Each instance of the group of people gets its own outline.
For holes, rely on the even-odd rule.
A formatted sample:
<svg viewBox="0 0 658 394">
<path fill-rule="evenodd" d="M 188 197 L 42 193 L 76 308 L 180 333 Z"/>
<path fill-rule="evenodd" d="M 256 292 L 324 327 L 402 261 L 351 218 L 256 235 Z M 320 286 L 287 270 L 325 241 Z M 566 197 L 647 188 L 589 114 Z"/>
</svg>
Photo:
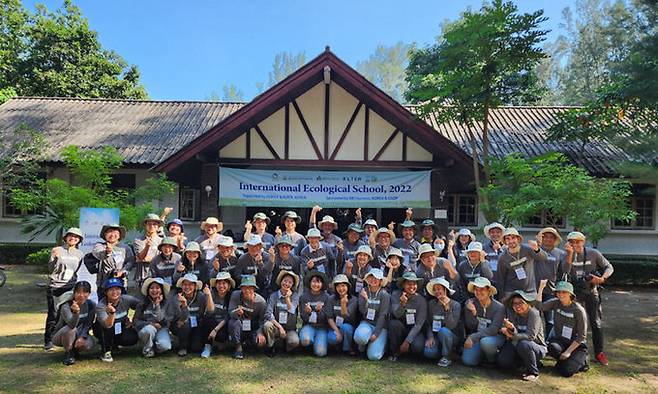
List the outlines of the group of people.
<svg viewBox="0 0 658 394">
<path fill-rule="evenodd" d="M 336 222 L 329 214 L 316 221 L 320 206 L 312 209 L 305 237 L 295 230 L 301 219 L 293 210 L 285 213 L 273 234 L 267 232 L 272 219 L 260 212 L 245 224 L 243 251 L 236 247 L 233 239 L 222 234 L 222 222 L 211 216 L 201 223 L 202 234 L 188 242 L 180 219 L 165 222 L 163 217 L 151 213 L 144 220 L 145 234 L 129 246 L 122 243 L 126 230 L 116 223 L 102 226 L 101 240 L 86 256 L 78 248 L 83 236 L 77 227 L 67 230 L 62 245 L 52 250 L 48 291 L 48 314 L 45 333 L 46 351 L 57 345 L 66 349 L 64 364 L 73 364 L 80 351 L 93 349 L 99 341 L 104 362 L 113 362 L 112 351 L 139 343 L 146 358 L 172 349 L 172 338 L 176 337 L 178 356 L 196 353 L 207 359 L 216 350 L 230 349 L 236 359 L 243 359 L 245 347 L 271 355 L 306 347 L 318 357 L 326 356 L 330 350 L 380 361 L 387 354 L 390 361 L 409 355 L 437 360 L 440 367 L 448 367 L 457 357 L 467 366 L 494 366 L 511 371 L 521 370 L 523 380 L 537 381 L 542 359 L 548 355 L 557 360 L 556 370 L 565 377 L 588 369 L 589 348 L 586 340 L 588 327 L 592 330 L 595 361 L 607 366 L 603 343 L 600 285 L 612 275 L 613 267 L 599 251 L 585 246 L 585 236 L 576 230 L 568 234 L 564 247 L 558 230 L 546 227 L 527 243 L 515 228 L 492 222 L 484 228 L 485 242 L 481 244 L 467 228 L 441 236 L 431 218 L 415 223 L 411 208 L 395 231 L 395 222 L 380 228 L 373 219 L 362 220 L 359 212 L 340 238 Z M 90 300 L 91 283 L 76 280 L 81 263 L 97 276 L 98 304 Z M 140 296 L 127 294 L 127 275 L 133 270 Z"/>
</svg>

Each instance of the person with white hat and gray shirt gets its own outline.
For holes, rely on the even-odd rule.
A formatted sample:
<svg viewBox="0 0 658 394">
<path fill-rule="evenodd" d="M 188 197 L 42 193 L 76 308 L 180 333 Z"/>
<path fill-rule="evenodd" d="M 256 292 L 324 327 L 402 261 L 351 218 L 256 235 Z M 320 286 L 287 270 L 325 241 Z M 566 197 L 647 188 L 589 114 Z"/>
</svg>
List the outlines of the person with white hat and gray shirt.
<svg viewBox="0 0 658 394">
<path fill-rule="evenodd" d="M 189 352 L 200 353 L 204 346 L 205 340 L 202 327 L 207 314 L 214 313 L 214 304 L 209 296 L 210 294 L 210 288 L 206 286 L 193 274 L 187 274 L 179 279 L 175 286 L 182 290 L 176 299 L 171 302 L 178 302 L 180 311 L 176 317 L 175 323 L 172 323 L 172 333 L 178 337 L 179 345 L 178 356 L 182 357 L 186 356 Z"/>
<path fill-rule="evenodd" d="M 259 348 L 265 348 L 266 344 L 266 340 L 263 330 L 265 322 L 270 320 L 274 317 L 266 315 L 267 305 L 265 300 L 261 295 L 256 293 L 258 289 L 255 276 L 251 275 L 245 275 L 242 279 L 240 286 L 240 291 L 234 291 L 231 295 L 229 306 L 229 340 L 235 347 L 234 358 L 240 360 L 244 358 L 243 345 L 253 346 Z"/>
<path fill-rule="evenodd" d="M 339 261 L 338 272 L 345 272 L 344 268 L 347 261 L 354 263 L 354 258 L 359 247 L 366 244 L 361 238 L 364 231 L 360 225 L 356 223 L 350 223 L 345 233 L 346 236 L 341 243 L 338 244 L 339 254 L 342 254 L 342 256 L 339 255 Z"/>
<path fill-rule="evenodd" d="M 370 264 L 372 260 L 372 253 L 371 248 L 367 245 L 361 245 L 357 251 L 354 259 L 355 265 L 350 261 L 346 263 L 344 272 L 350 282 L 350 290 L 351 294 L 357 296 L 365 286 L 365 275 L 373 268 Z"/>
<path fill-rule="evenodd" d="M 315 228 L 310 228 L 307 233 L 308 244 L 303 248 L 300 254 L 304 276 L 311 271 L 316 270 L 326 274 L 330 280 L 336 274 L 336 257 L 332 250 L 328 245 L 321 241 L 321 231 Z"/>
<path fill-rule="evenodd" d="M 268 294 L 268 289 L 274 264 L 270 259 L 270 256 L 263 250 L 262 241 L 258 235 L 252 234 L 248 241 L 246 242 L 247 252 L 238 259 L 234 272 L 234 278 L 238 287 L 241 283 L 243 276 L 248 275 L 252 275 L 256 278 L 256 282 L 258 286 L 258 293 L 265 298 Z"/>
<path fill-rule="evenodd" d="M 382 285 L 391 295 L 395 291 L 401 291 L 402 289 L 398 287 L 398 279 L 402 277 L 405 272 L 409 272 L 403 264 L 404 258 L 403 252 L 396 248 L 391 247 L 384 267 L 383 266 L 384 280 Z"/>
<path fill-rule="evenodd" d="M 332 285 L 334 292 L 329 298 L 326 307 L 327 318 L 330 329 L 327 336 L 328 346 L 336 346 L 342 344 L 341 349 L 344 353 L 355 354 L 353 347 L 353 337 L 355 328 L 358 322 L 358 296 L 352 295 L 350 290 L 351 284 L 346 275 L 342 274 L 338 274 L 334 278 Z"/>
<path fill-rule="evenodd" d="M 318 228 L 322 234 L 322 241 L 331 248 L 334 255 L 338 255 L 338 251 L 337 246 L 339 242 L 342 242 L 341 238 L 332 232 L 338 229 L 338 224 L 332 216 L 325 214 L 319 222 L 316 221 L 317 213 L 321 211 L 322 207 L 315 205 L 312 209 L 309 218 L 309 228 Z"/>
<path fill-rule="evenodd" d="M 373 258 L 371 265 L 374 268 L 378 268 L 383 269 L 390 251 L 393 246 L 392 245 L 396 240 L 394 232 L 390 229 L 382 227 L 372 234 L 373 236 L 369 237 L 369 244 L 372 250 Z"/>
<path fill-rule="evenodd" d="M 267 302 L 266 316 L 271 318 L 264 323 L 263 330 L 269 351 L 268 356 L 274 356 L 276 347 L 277 339 L 285 343 L 285 351 L 290 352 L 299 346 L 300 342 L 299 336 L 296 330 L 297 318 L 297 313 L 299 305 L 299 296 L 298 289 L 300 282 L 300 278 L 298 274 L 292 271 L 280 270 L 277 275 L 275 282 L 279 289 L 271 294 Z"/>
<path fill-rule="evenodd" d="M 196 275 L 205 285 L 211 277 L 211 273 L 212 267 L 206 264 L 204 260 L 201 257 L 201 249 L 199 243 L 192 241 L 186 245 L 184 250 L 180 252 L 182 256 L 176 265 L 175 271 L 173 275 L 173 283 L 177 282 L 180 278 L 189 273 Z"/>
<path fill-rule="evenodd" d="M 564 272 L 567 280 L 574 285 L 574 292 L 577 298 L 583 305 L 587 313 L 588 320 L 592 334 L 593 348 L 596 361 L 605 366 L 608 365 L 608 359 L 603 351 L 604 341 L 602 326 L 602 301 L 599 287 L 614 273 L 614 267 L 597 249 L 585 247 L 586 238 L 584 234 L 575 230 L 568 234 L 565 249 L 567 254 L 562 272 Z"/>
<path fill-rule="evenodd" d="M 169 327 L 175 315 L 176 302 L 171 303 L 168 297 L 170 290 L 170 286 L 162 277 L 154 277 L 152 278 L 147 278 L 142 285 L 141 292 L 144 298 L 136 308 L 133 320 L 142 346 L 142 352 L 145 357 L 150 358 L 154 357 L 156 353 L 163 353 L 171 349 L 172 346 L 169 331 Z"/>
<path fill-rule="evenodd" d="M 469 298 L 467 288 L 468 283 L 472 282 L 476 277 L 485 277 L 491 281 L 494 275 L 486 258 L 487 257 L 486 253 L 483 249 L 483 245 L 479 242 L 476 241 L 469 244 L 465 252 L 468 261 L 463 261 L 458 265 L 457 270 L 459 274 L 461 286 L 459 288 L 458 298 L 463 301 Z"/>
<path fill-rule="evenodd" d="M 480 276 L 468 284 L 467 290 L 476 296 L 467 300 L 464 305 L 464 321 L 467 334 L 462 355 L 462 361 L 465 366 L 478 366 L 484 357 L 488 365 L 494 364 L 499 350 L 505 342 L 505 337 L 500 333 L 505 315 L 505 307 L 492 297 L 498 292 L 488 279 Z"/>
<path fill-rule="evenodd" d="M 115 224 L 106 224 L 101 227 L 100 236 L 103 241 L 95 244 L 90 254 L 95 260 L 93 267 L 87 264 L 87 258 L 85 258 L 85 264 L 91 274 L 96 273 L 98 292 L 100 295 L 104 292 L 102 287 L 106 280 L 113 277 L 117 277 L 124 281 L 125 286 L 127 283 L 127 274 L 133 267 L 134 261 L 128 258 L 127 250 L 118 243 L 125 238 L 126 232 L 125 227 Z"/>
<path fill-rule="evenodd" d="M 529 240 L 527 245 L 522 244 L 523 238 L 516 229 L 512 227 L 508 227 L 505 231 L 503 237 L 505 244 L 504 252 L 500 257 L 498 261 L 498 269 L 496 275 L 496 285 L 500 293 L 500 297 L 503 301 L 516 290 L 522 290 L 533 295 L 536 295 L 535 266 L 535 262 L 547 262 L 548 256 L 539 246 L 535 240 Z"/>
<path fill-rule="evenodd" d="M 235 287 L 235 282 L 228 272 L 221 271 L 209 281 L 211 290 L 208 296 L 214 307 L 213 311 L 208 312 L 203 322 L 203 338 L 205 338 L 205 343 L 204 348 L 201 354 L 201 358 L 209 358 L 212 352 L 213 345 L 216 341 L 220 346 L 224 345 L 228 342 L 229 334 L 228 326 L 229 316 L 229 307 L 231 292 Z"/>
<path fill-rule="evenodd" d="M 174 282 L 173 278 L 176 271 L 176 267 L 180 264 L 181 256 L 178 252 L 178 244 L 176 239 L 172 237 L 165 237 L 158 246 L 159 254 L 153 257 L 149 265 L 149 277 L 161 277 L 170 287 Z"/>
<path fill-rule="evenodd" d="M 235 253 L 235 245 L 232 237 L 226 236 L 222 236 L 217 245 L 218 252 L 212 261 L 210 275 L 210 277 L 215 277 L 220 272 L 228 272 L 235 281 L 236 279 L 235 268 L 238 260 Z"/>
<path fill-rule="evenodd" d="M 359 347 L 359 351 L 363 352 L 367 350 L 367 358 L 373 361 L 380 360 L 384 355 L 388 339 L 388 335 L 387 324 L 390 311 L 390 295 L 382 286 L 384 276 L 382 270 L 378 268 L 373 268 L 366 276 L 367 288 L 363 289 L 359 295 L 358 302 L 358 306 L 362 319 L 354 333 L 354 340 Z"/>
<path fill-rule="evenodd" d="M 328 325 L 326 309 L 325 307 L 328 303 L 329 296 L 327 292 L 328 278 L 324 272 L 316 270 L 311 270 L 304 278 L 304 283 L 306 288 L 300 298 L 300 304 L 299 313 L 303 325 L 299 332 L 300 344 L 303 348 L 312 346 L 314 355 L 321 357 L 326 356 L 328 351 L 327 333 Z"/>
<path fill-rule="evenodd" d="M 198 243 L 202 250 L 202 258 L 206 264 L 211 264 L 217 253 L 217 245 L 223 237 L 221 233 L 223 229 L 223 223 L 215 217 L 209 217 L 202 222 L 200 227 L 203 232 L 194 241 Z"/>
<path fill-rule="evenodd" d="M 77 280 L 77 272 L 82 262 L 84 255 L 79 249 L 79 245 L 83 242 L 83 235 L 80 229 L 73 227 L 67 230 L 63 237 L 64 245 L 55 247 L 51 250 L 50 259 L 48 265 L 48 284 L 46 294 L 48 310 L 47 315 L 44 333 L 44 351 L 53 351 L 52 336 L 58 320 L 58 312 L 55 307 L 56 299 L 71 290 L 74 286 Z"/>
<path fill-rule="evenodd" d="M 427 283 L 426 288 L 427 293 L 433 297 L 428 304 L 428 315 L 426 327 L 426 340 L 423 353 L 426 358 L 435 359 L 439 358 L 438 365 L 442 367 L 447 367 L 451 365 L 450 354 L 455 349 L 458 339 L 463 337 L 463 325 L 461 321 L 461 304 L 450 297 L 455 294 L 455 290 L 451 289 L 450 284 L 444 277 L 438 277 L 433 279 Z"/>
<path fill-rule="evenodd" d="M 506 228 L 500 223 L 494 222 L 484 226 L 484 234 L 487 239 L 488 240 L 482 244 L 489 267 L 494 274 L 497 270 L 498 264 L 498 260 L 503 251 L 504 242 L 503 241 L 503 234 Z"/>
<path fill-rule="evenodd" d="M 398 225 L 399 231 L 402 236 L 402 238 L 396 240 L 392 245 L 402 251 L 404 258 L 403 264 L 407 270 L 416 272 L 415 271 L 418 265 L 419 254 L 418 251 L 421 244 L 416 239 L 416 224 L 411 220 L 406 220 Z"/>
<path fill-rule="evenodd" d="M 453 264 L 450 260 L 440 257 L 439 256 L 439 252 L 433 248 L 433 245 L 429 244 L 422 244 L 419 249 L 419 258 L 421 263 L 416 272 L 417 276 L 423 280 L 422 285 L 422 292 L 423 296 L 428 297 L 425 287 L 430 280 L 439 277 L 443 277 L 451 283 L 457 283 L 459 279 L 459 275 Z"/>
<path fill-rule="evenodd" d="M 544 290 L 543 298 L 545 301 L 554 298 L 553 292 L 555 287 L 555 283 L 559 280 L 557 276 L 560 269 L 564 264 L 566 259 L 566 252 L 558 247 L 562 240 L 558 231 L 552 227 L 548 227 L 539 231 L 536 237 L 541 249 L 547 254 L 548 258 L 546 262 L 536 262 L 535 267 L 535 281 L 538 288 L 540 280 L 547 279 L 547 285 Z M 544 313 L 545 329 L 546 334 L 550 332 L 552 328 L 554 319 L 553 311 L 547 311 Z"/>
<path fill-rule="evenodd" d="M 158 254 L 158 246 L 163 239 L 160 234 L 160 230 L 164 222 L 161 217 L 154 213 L 148 213 L 142 222 L 145 232 L 143 236 L 135 238 L 133 242 L 133 247 L 136 254 L 135 258 L 136 262 L 136 268 L 135 277 L 139 287 L 149 275 L 149 267 L 151 259 Z"/>
<path fill-rule="evenodd" d="M 423 329 L 427 318 L 427 302 L 423 296 L 417 293 L 418 284 L 422 282 L 422 279 L 418 278 L 414 272 L 405 272 L 403 276 L 398 279 L 398 287 L 402 290 L 394 292 L 391 296 L 391 311 L 390 320 L 388 324 L 388 338 L 390 353 L 389 361 L 396 361 L 398 357 L 406 353 L 411 353 L 417 355 L 422 355 L 425 342 Z"/>
<path fill-rule="evenodd" d="M 476 237 L 470 230 L 466 228 L 461 228 L 457 234 L 457 238 L 455 243 L 453 247 L 453 252 L 456 259 L 457 264 L 467 260 L 465 252 L 468 247 L 469 243 L 476 241 Z"/>
</svg>

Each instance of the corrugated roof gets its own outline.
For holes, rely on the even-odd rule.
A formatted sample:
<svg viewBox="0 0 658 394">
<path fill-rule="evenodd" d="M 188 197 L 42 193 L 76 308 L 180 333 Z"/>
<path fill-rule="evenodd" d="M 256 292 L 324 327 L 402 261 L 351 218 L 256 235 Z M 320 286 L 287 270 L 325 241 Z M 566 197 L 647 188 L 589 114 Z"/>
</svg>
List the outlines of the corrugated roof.
<svg viewBox="0 0 658 394">
<path fill-rule="evenodd" d="M 64 147 L 72 144 L 85 148 L 97 148 L 105 146 L 114 146 L 127 164 L 138 164 L 153 165 L 172 155 L 185 145 L 242 107 L 245 103 L 172 101 L 154 101 L 93 99 L 17 97 L 12 99 L 0 106 L 0 136 L 5 142 L 9 134 L 22 124 L 43 133 L 47 143 L 45 154 L 46 159 L 52 161 L 61 161 L 59 154 Z"/>
<path fill-rule="evenodd" d="M 514 107 L 501 107 L 494 109 L 490 112 L 490 125 L 489 129 L 490 155 L 501 158 L 517 152 L 524 157 L 533 157 L 552 152 L 561 152 L 575 164 L 585 168 L 591 173 L 599 175 L 615 175 L 615 164 L 625 160 L 633 160 L 634 158 L 618 147 L 604 141 L 593 141 L 585 145 L 584 150 L 581 143 L 573 142 L 549 142 L 545 140 L 550 127 L 557 122 L 556 115 L 574 107 L 546 106 L 518 106 Z M 439 123 L 437 119 L 439 112 L 435 112 L 423 118 L 427 122 L 440 133 L 455 143 L 471 156 L 470 136 L 465 125 L 455 122 L 449 122 Z M 472 129 L 478 150 L 478 158 L 482 163 L 482 123 L 477 123 Z M 411 112 L 418 113 L 418 106 L 406 106 Z"/>
<path fill-rule="evenodd" d="M 153 165 L 161 162 L 242 107 L 246 103 L 212 102 L 116 100 L 106 99 L 40 98 L 21 97 L 11 99 L 0 107 L 0 138 L 7 142 L 6 135 L 23 123 L 36 130 L 43 132 L 47 140 L 46 159 L 59 162 L 61 149 L 72 144 L 87 148 L 114 146 L 127 164 Z M 491 111 L 490 136 L 490 152 L 497 157 L 503 157 L 513 153 L 519 153 L 526 157 L 538 156 L 553 151 L 563 152 L 574 163 L 585 168 L 592 173 L 602 175 L 614 174 L 614 162 L 634 159 L 621 149 L 605 142 L 595 141 L 587 144 L 583 152 L 579 143 L 558 143 L 545 141 L 548 128 L 556 122 L 556 115 L 569 107 L 544 107 L 521 106 L 497 108 Z M 435 113 L 424 118 L 427 123 L 470 155 L 471 151 L 468 132 L 465 126 L 456 122 L 446 122 L 439 124 Z M 479 123 L 473 129 L 480 155 L 482 147 L 482 129 Z M 414 113 L 418 112 L 416 106 L 406 106 Z"/>
</svg>

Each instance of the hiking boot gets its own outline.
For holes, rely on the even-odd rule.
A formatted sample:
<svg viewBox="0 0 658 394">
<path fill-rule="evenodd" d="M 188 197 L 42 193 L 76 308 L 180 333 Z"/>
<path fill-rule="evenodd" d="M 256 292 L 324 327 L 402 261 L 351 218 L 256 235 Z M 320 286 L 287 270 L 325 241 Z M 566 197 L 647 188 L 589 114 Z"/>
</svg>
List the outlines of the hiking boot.
<svg viewBox="0 0 658 394">
<path fill-rule="evenodd" d="M 603 352 L 599 352 L 601 353 L 596 354 L 595 358 L 600 364 L 604 366 L 608 366 L 609 362 L 606 356 Z"/>
<path fill-rule="evenodd" d="M 212 350 L 212 345 L 208 344 L 207 343 L 204 347 L 203 351 L 201 353 L 201 357 L 206 359 L 210 357 Z"/>
<path fill-rule="evenodd" d="M 114 361 L 112 355 L 110 351 L 108 351 L 103 354 L 100 359 L 104 362 L 110 363 Z"/>
<path fill-rule="evenodd" d="M 143 354 L 145 358 L 151 358 L 155 357 L 155 353 L 153 349 L 152 349 L 145 351 Z"/>
<path fill-rule="evenodd" d="M 442 357 L 438 362 L 437 365 L 441 367 L 447 367 L 451 365 L 451 361 L 447 358 L 446 357 Z"/>
<path fill-rule="evenodd" d="M 187 356 L 187 350 L 185 349 L 180 349 L 177 354 L 179 357 L 183 357 Z"/>
<path fill-rule="evenodd" d="M 242 351 L 235 351 L 233 355 L 233 358 L 237 360 L 241 360 L 244 359 L 244 355 Z"/>
<path fill-rule="evenodd" d="M 390 356 L 389 356 L 388 360 L 392 362 L 396 362 L 398 360 L 399 356 L 395 354 Z"/>
<path fill-rule="evenodd" d="M 72 353 L 68 352 L 67 351 L 65 359 L 63 360 L 63 364 L 67 366 L 73 365 L 75 362 L 76 361 Z"/>
</svg>

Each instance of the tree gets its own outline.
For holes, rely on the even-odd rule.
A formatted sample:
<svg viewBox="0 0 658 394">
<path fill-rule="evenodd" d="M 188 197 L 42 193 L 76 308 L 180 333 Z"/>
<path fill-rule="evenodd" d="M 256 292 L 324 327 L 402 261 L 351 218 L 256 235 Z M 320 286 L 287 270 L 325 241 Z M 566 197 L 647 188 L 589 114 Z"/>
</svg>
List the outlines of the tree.
<svg viewBox="0 0 658 394">
<path fill-rule="evenodd" d="M 140 74 L 136 66 L 127 64 L 117 53 L 103 49 L 98 40 L 97 33 L 89 28 L 87 19 L 82 16 L 80 9 L 72 4 L 70 0 L 65 0 L 61 9 L 51 12 L 42 5 L 38 5 L 35 14 L 28 13 L 17 0 L 0 0 L 0 67 L 0 92 L 11 87 L 18 95 L 29 96 L 81 97 L 91 97 L 145 99 L 147 94 L 140 81 Z"/>
<path fill-rule="evenodd" d="M 37 183 L 40 166 L 38 161 L 41 157 L 44 138 L 41 134 L 23 125 L 22 125 L 8 135 L 4 142 L 0 147 L 0 196 L 11 197 L 11 190 L 18 187 L 26 189 L 30 189 Z"/>
<path fill-rule="evenodd" d="M 305 63 L 306 56 L 305 52 L 298 52 L 296 55 L 288 52 L 281 52 L 276 54 L 273 62 L 272 69 L 268 75 L 268 87 L 271 87 L 284 79 L 298 69 L 302 67 Z"/>
<path fill-rule="evenodd" d="M 563 26 L 565 30 L 554 42 L 546 45 L 546 52 L 550 54 L 550 58 L 545 59 L 538 70 L 550 92 L 543 100 L 543 104 L 583 105 L 596 99 L 597 91 L 612 81 L 616 69 L 625 59 L 641 33 L 638 27 L 637 8 L 622 0 L 618 0 L 611 4 L 608 0 L 577 0 L 575 13 L 568 7 L 563 10 Z"/>
<path fill-rule="evenodd" d="M 480 193 L 480 188 L 489 184 L 490 176 L 489 143 L 489 114 L 491 109 L 504 104 L 529 103 L 538 99 L 543 92 L 534 71 L 536 66 L 545 56 L 539 45 L 547 33 L 538 26 L 546 20 L 542 10 L 531 13 L 519 14 L 514 3 L 495 0 L 490 4 L 485 4 L 479 12 L 465 11 L 459 20 L 445 25 L 443 34 L 438 43 L 429 47 L 412 51 L 406 79 L 410 86 L 406 96 L 411 102 L 421 103 L 421 114 L 434 112 L 440 121 L 459 121 L 468 128 L 471 140 L 476 188 L 481 206 L 488 220 L 498 219 L 495 204 L 486 200 L 486 195 Z M 484 178 L 481 182 L 476 143 L 472 130 L 479 121 L 482 125 L 482 140 L 481 157 Z"/>
<path fill-rule="evenodd" d="M 407 88 L 407 83 L 405 80 L 405 70 L 409 62 L 408 53 L 413 46 L 399 42 L 392 46 L 379 45 L 367 60 L 358 62 L 356 66 L 357 71 L 397 101 L 402 102 L 404 98 L 403 95 Z"/>
<path fill-rule="evenodd" d="M 226 102 L 240 102 L 244 101 L 244 95 L 243 91 L 233 84 L 223 85 L 221 97 L 216 91 L 212 91 L 207 98 L 209 101 Z"/>
<path fill-rule="evenodd" d="M 65 228 L 79 225 L 79 208 L 86 207 L 119 208 L 121 212 L 121 224 L 130 229 L 138 229 L 142 219 L 148 213 L 154 211 L 152 201 L 161 199 L 174 190 L 174 184 L 166 179 L 164 175 L 149 178 L 144 185 L 134 190 L 116 190 L 111 188 L 112 174 L 122 166 L 122 158 L 113 147 L 107 147 L 100 151 L 84 150 L 74 146 L 67 146 L 61 153 L 65 165 L 72 175 L 74 182 L 56 178 L 39 180 L 29 188 L 17 187 L 12 188 L 10 201 L 13 206 L 24 211 L 36 211 L 40 213 L 24 217 L 22 231 L 33 236 L 54 234 L 58 240 Z"/>
<path fill-rule="evenodd" d="M 528 159 L 515 155 L 492 161 L 492 183 L 483 191 L 496 201 L 506 225 L 513 224 L 521 225 L 533 217 L 546 212 L 550 213 L 547 217 L 555 219 L 564 218 L 577 229 L 584 231 L 595 244 L 608 233 L 611 220 L 632 220 L 636 214 L 628 207 L 628 199 L 631 193 L 630 183 L 619 180 L 601 179 L 591 176 L 583 169 L 569 164 L 567 158 L 560 154 L 553 153 Z M 557 222 L 547 224 L 556 226 Z"/>
</svg>

